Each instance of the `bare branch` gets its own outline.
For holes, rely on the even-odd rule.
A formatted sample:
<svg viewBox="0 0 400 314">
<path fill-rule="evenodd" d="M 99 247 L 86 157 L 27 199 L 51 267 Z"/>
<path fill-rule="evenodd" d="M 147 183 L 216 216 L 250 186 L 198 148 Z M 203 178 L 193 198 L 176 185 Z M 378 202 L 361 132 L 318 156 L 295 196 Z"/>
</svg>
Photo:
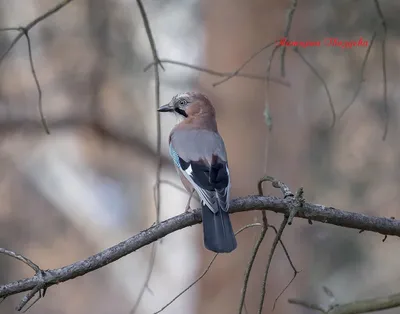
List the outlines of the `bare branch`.
<svg viewBox="0 0 400 314">
<path fill-rule="evenodd" d="M 267 80 L 268 78 L 264 76 L 252 74 L 239 73 L 231 72 L 221 72 L 210 69 L 205 68 L 195 65 L 178 61 L 167 59 L 159 59 L 157 63 L 164 64 L 170 64 L 188 68 L 215 76 L 222 77 L 240 77 L 249 79 L 260 80 Z M 269 78 L 270 81 L 290 88 L 290 83 L 280 78 Z M 143 69 L 146 71 L 156 63 L 152 62 Z"/>
<path fill-rule="evenodd" d="M 361 89 L 362 84 L 364 81 L 364 74 L 367 61 L 372 47 L 376 37 L 377 34 L 378 33 L 374 32 L 370 41 L 370 43 L 368 47 L 367 48 L 366 53 L 361 66 L 360 77 L 359 83 L 357 88 L 350 103 L 342 110 L 338 116 L 338 120 L 342 118 L 345 113 L 352 105 L 356 99 Z"/>
<path fill-rule="evenodd" d="M 147 15 L 143 5 L 142 0 L 137 0 L 137 4 L 141 15 L 143 20 L 144 25 L 150 45 L 153 57 L 154 68 L 155 82 L 155 102 L 156 108 L 155 112 L 156 116 L 157 132 L 157 150 L 158 160 L 156 172 L 156 222 L 158 223 L 160 219 L 160 178 L 162 166 L 161 159 L 161 125 L 159 113 L 158 114 L 157 110 L 160 106 L 160 81 L 159 70 L 158 66 L 163 68 L 162 64 L 160 64 L 157 50 Z"/>
<path fill-rule="evenodd" d="M 35 305 L 40 298 L 42 298 L 42 294 L 40 289 L 36 288 L 29 293 L 31 296 L 28 300 L 27 298 L 27 302 L 21 302 L 21 305 L 15 309 L 19 310 L 17 311 L 21 311 L 24 306 L 28 303 L 29 299 L 33 298 L 33 297 L 37 292 L 37 298 L 23 311 L 21 312 L 25 313 L 34 305 Z"/>
<path fill-rule="evenodd" d="M 241 70 L 257 56 L 265 50 L 278 42 L 274 41 L 270 43 L 269 43 L 254 53 L 238 68 L 232 74 L 225 78 L 219 81 L 214 83 L 213 86 L 215 87 L 225 82 L 238 75 Z"/>
<path fill-rule="evenodd" d="M 182 295 L 186 292 L 198 282 L 205 276 L 211 267 L 219 253 L 216 253 L 206 268 L 200 276 L 193 282 L 170 301 L 159 310 L 153 314 L 157 314 L 161 312 L 175 301 Z M 243 231 L 249 228 L 263 226 L 259 223 L 254 223 L 245 226 L 239 229 L 235 234 L 236 235 L 240 234 Z"/>
<path fill-rule="evenodd" d="M 42 272 L 37 273 L 38 278 L 41 280 L 33 289 L 28 292 L 26 296 L 24 296 L 19 304 L 16 308 L 17 311 L 21 311 L 38 292 L 38 296 L 36 300 L 32 302 L 30 306 L 26 308 L 25 312 L 31 308 L 42 296 L 42 292 L 40 291 L 44 290 L 43 295 L 44 297 L 46 289 L 46 285 L 43 281 L 43 277 L 42 277 L 44 272 L 40 271 Z"/>
<path fill-rule="evenodd" d="M 388 309 L 400 306 L 400 293 L 396 294 L 391 295 L 384 297 L 374 298 L 363 300 L 357 301 L 350 303 L 339 305 L 335 307 L 326 313 L 333 314 L 355 314 L 379 311 Z"/>
<path fill-rule="evenodd" d="M 155 108 L 157 131 L 157 139 L 156 143 L 157 147 L 157 165 L 156 170 L 155 195 L 156 219 L 156 223 L 160 223 L 160 206 L 161 202 L 160 183 L 162 166 L 161 145 L 161 125 L 160 116 L 157 110 L 160 106 L 160 81 L 159 66 L 164 69 L 162 65 L 159 61 L 158 53 L 147 15 L 142 0 L 137 0 L 137 4 L 141 15 L 152 53 L 154 66 L 155 90 Z M 149 267 L 145 282 L 139 294 L 139 296 L 131 312 L 131 314 L 135 313 L 140 303 L 146 289 L 147 288 L 153 272 L 157 247 L 154 242 L 152 250 Z"/>
<path fill-rule="evenodd" d="M 20 261 L 21 261 L 27 265 L 35 271 L 35 273 L 39 272 L 41 270 L 40 267 L 28 258 L 9 250 L 2 248 L 0 248 L 0 254 L 4 254 L 14 258 Z"/>
<path fill-rule="evenodd" d="M 261 181 L 260 179 L 259 184 L 258 188 L 260 192 L 260 184 L 263 182 L 271 182 L 271 183 L 274 188 L 279 188 L 281 191 L 284 197 L 284 198 L 293 197 L 294 197 L 293 193 L 292 193 L 287 185 L 271 176 L 265 176 Z"/>
<path fill-rule="evenodd" d="M 259 306 L 258 310 L 258 314 L 261 314 L 263 309 L 264 302 L 266 291 L 267 277 L 268 279 L 269 270 L 275 250 L 279 241 L 288 222 L 288 215 L 285 215 L 277 234 L 276 235 L 273 242 L 268 259 L 266 267 L 264 274 L 261 290 L 261 297 Z"/>
<path fill-rule="evenodd" d="M 187 287 L 178 294 L 170 301 L 166 304 L 159 310 L 154 313 L 155 314 L 156 314 L 160 313 L 174 302 L 181 296 L 186 292 L 192 287 L 205 276 L 211 267 L 214 262 L 216 258 L 219 254 L 217 253 L 215 253 L 213 257 L 209 263 L 206 268 L 200 276 L 193 282 Z"/>
<path fill-rule="evenodd" d="M 400 306 L 400 293 L 396 293 L 385 297 L 381 297 L 362 300 L 348 303 L 344 304 L 340 304 L 332 306 L 328 309 L 325 309 L 320 305 L 297 299 L 289 299 L 288 301 L 289 303 L 299 305 L 311 309 L 317 310 L 325 314 L 358 314 L 371 312 L 380 311 L 393 308 Z"/>
<path fill-rule="evenodd" d="M 295 11 L 297 7 L 297 0 L 292 0 L 292 3 L 290 8 L 288 12 L 286 29 L 285 29 L 283 38 L 289 38 L 289 34 L 290 32 L 293 19 Z M 281 76 L 284 77 L 285 77 L 285 59 L 286 49 L 286 45 L 283 45 L 282 49 L 281 50 Z"/>
<path fill-rule="evenodd" d="M 24 36 L 26 37 L 28 48 L 28 53 L 31 70 L 32 76 L 33 76 L 38 93 L 38 108 L 43 128 L 48 135 L 50 132 L 44 116 L 42 105 L 42 92 L 37 75 L 35 70 L 33 61 L 31 44 L 29 35 L 29 31 L 37 24 L 58 11 L 73 0 L 64 0 L 25 26 L 21 27 L 9 27 L 0 29 L 0 31 L 18 31 L 18 34 L 13 40 L 7 49 L 3 53 L 0 57 L 0 64 L 20 39 Z"/>
<path fill-rule="evenodd" d="M 278 50 L 280 46 L 276 45 L 273 50 L 268 60 L 268 63 L 266 73 L 267 80 L 266 83 L 266 107 L 264 113 L 264 114 L 266 118 L 266 123 L 268 127 L 269 130 L 272 130 L 272 119 L 269 108 L 269 93 L 268 93 L 270 86 L 270 81 L 272 64 L 275 54 Z"/>
<path fill-rule="evenodd" d="M 389 109 L 387 99 L 387 85 L 386 62 L 386 48 L 387 28 L 387 24 L 382 11 L 378 0 L 374 0 L 374 2 L 383 30 L 383 37 L 381 45 L 382 64 L 383 86 L 383 92 L 384 112 L 385 116 L 384 131 L 382 139 L 384 141 L 386 138 L 388 130 L 389 122 Z"/>
<path fill-rule="evenodd" d="M 0 248 L 0 253 L 3 254 L 7 255 L 21 261 L 30 267 L 35 271 L 35 276 L 42 279 L 43 273 L 43 272 L 40 267 L 28 258 L 20 254 L 18 254 L 12 251 L 2 248 Z M 23 311 L 25 312 L 31 308 L 42 296 L 41 290 L 43 289 L 44 290 L 43 295 L 44 297 L 45 291 L 45 285 L 41 282 L 25 296 L 24 297 L 16 309 L 20 312 L 30 300 L 39 292 L 37 299 L 28 307 Z M 3 297 L 1 303 L 6 297 Z"/>
<path fill-rule="evenodd" d="M 273 304 L 272 311 L 274 311 L 276 306 L 277 302 L 279 299 L 284 293 L 293 282 L 297 276 L 298 272 L 296 271 L 291 279 L 282 290 L 275 299 Z"/>
<path fill-rule="evenodd" d="M 184 213 L 154 225 L 149 228 L 118 244 L 88 258 L 60 268 L 43 271 L 45 275 L 41 279 L 37 276 L 16 281 L 0 286 L 0 298 L 2 298 L 22 292 L 32 290 L 39 284 L 44 283 L 46 288 L 78 277 L 107 265 L 175 231 L 200 223 L 202 219 L 201 214 L 201 209 L 197 209 L 190 213 Z M 358 213 L 349 212 L 317 204 L 305 203 L 303 208 L 296 213 L 296 217 L 322 222 L 344 227 L 375 232 L 385 235 L 389 235 L 400 236 L 400 220 L 370 216 Z M 268 210 L 289 216 L 293 203 L 291 198 L 284 199 L 271 196 L 248 196 L 246 197 L 238 198 L 231 201 L 229 211 L 233 213 L 254 210 Z"/>
<path fill-rule="evenodd" d="M 0 65 L 3 60 L 8 54 L 19 40 L 26 34 L 23 33 L 28 33 L 34 26 L 45 19 L 58 11 L 62 8 L 68 4 L 73 1 L 71 0 L 64 0 L 52 8 L 42 15 L 38 17 L 24 27 L 13 27 L 1 28 L 0 31 L 19 31 L 19 33 L 14 39 L 10 45 L 6 50 L 0 57 Z"/>
<path fill-rule="evenodd" d="M 148 289 L 149 282 L 154 268 L 156 255 L 157 249 L 157 242 L 153 242 L 152 244 L 150 258 L 148 269 L 144 284 L 143 285 L 140 291 L 137 299 L 131 311 L 129 312 L 132 314 L 136 313 L 136 312 L 143 297 L 145 290 Z"/>
<path fill-rule="evenodd" d="M 239 308 L 238 313 L 241 314 L 243 309 L 245 306 L 245 301 L 247 289 L 251 272 L 257 255 L 262 242 L 263 242 L 265 236 L 268 229 L 268 222 L 265 210 L 262 210 L 262 220 L 263 222 L 261 231 L 258 239 L 254 247 L 247 267 L 246 268 L 243 283 L 243 287 L 241 292 L 241 296 L 239 304 Z M 263 183 L 268 180 L 264 178 L 259 180 L 257 187 L 260 196 L 264 196 L 263 187 Z"/>
<path fill-rule="evenodd" d="M 318 79 L 319 79 L 323 86 L 326 92 L 328 99 L 329 105 L 332 115 L 332 121 L 331 128 L 333 128 L 336 122 L 336 114 L 330 92 L 326 83 L 324 79 L 312 65 L 302 54 L 299 50 L 298 47 L 294 47 L 294 50 L 299 56 L 302 60 L 310 69 Z"/>
<path fill-rule="evenodd" d="M 42 102 L 42 92 L 38 78 L 35 69 L 32 55 L 32 51 L 30 38 L 28 32 L 24 29 L 21 30 L 26 38 L 28 47 L 28 53 L 31 70 L 32 75 L 34 79 L 38 93 L 38 108 L 41 121 L 46 133 L 50 135 L 50 133 L 46 120 L 44 116 Z"/>
<path fill-rule="evenodd" d="M 294 270 L 294 275 L 292 279 L 279 295 L 276 299 L 274 303 L 274 308 L 277 301 L 287 288 L 293 281 L 298 273 L 292 262 L 290 257 L 281 239 L 282 232 L 284 227 L 277 231 L 275 227 L 271 225 L 268 225 L 266 214 L 264 209 L 262 212 L 263 224 L 263 228 L 253 250 L 250 260 L 245 272 L 244 282 L 242 290 L 238 313 L 241 314 L 245 303 L 245 298 L 249 280 L 250 274 L 258 252 L 261 244 L 269 227 L 271 227 L 275 230 L 276 236 L 271 250 L 263 283 L 262 290 L 263 290 L 261 304 L 259 310 L 261 314 L 263 305 L 268 272 L 275 249 L 278 242 L 281 244 L 288 259 L 291 265 Z M 277 180 L 270 176 L 266 176 L 260 180 L 257 185 L 259 194 L 261 197 L 264 194 L 262 184 L 265 182 L 271 182 L 274 188 L 280 188 L 285 198 L 290 197 L 294 197 L 293 193 L 290 190 L 285 184 Z M 285 227 L 287 220 L 285 215 L 285 217 Z M 293 213 L 293 209 L 289 212 Z"/>
<path fill-rule="evenodd" d="M 294 265 L 288 252 L 281 238 L 279 241 L 289 262 L 291 267 L 293 271 L 293 276 L 291 279 L 275 299 L 274 302 L 272 309 L 273 312 L 275 308 L 277 303 L 277 302 L 281 296 L 282 296 L 289 286 L 290 286 L 297 276 L 297 275 L 299 272 Z M 273 225 L 269 225 L 270 229 L 271 228 L 275 231 L 276 237 L 278 234 L 278 230 Z"/>
<path fill-rule="evenodd" d="M 262 229 L 256 243 L 254 247 L 247 267 L 246 266 L 245 274 L 243 282 L 243 287 L 241 292 L 241 296 L 239 304 L 239 308 L 238 313 L 241 314 L 245 304 L 245 299 L 248 285 L 250 276 L 257 254 L 266 234 L 268 227 L 269 226 L 264 223 L 262 225 Z"/>
</svg>

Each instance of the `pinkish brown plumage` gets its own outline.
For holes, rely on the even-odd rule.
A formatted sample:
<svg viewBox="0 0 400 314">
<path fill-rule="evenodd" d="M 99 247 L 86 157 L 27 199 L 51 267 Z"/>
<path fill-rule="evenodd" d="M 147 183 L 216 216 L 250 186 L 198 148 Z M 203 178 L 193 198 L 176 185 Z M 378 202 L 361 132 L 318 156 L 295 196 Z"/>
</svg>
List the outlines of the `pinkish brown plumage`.
<svg viewBox="0 0 400 314">
<path fill-rule="evenodd" d="M 207 249 L 220 253 L 227 253 L 233 251 L 237 246 L 236 240 L 229 217 L 228 211 L 229 207 L 230 179 L 226 150 L 223 140 L 219 134 L 215 117 L 215 110 L 208 98 L 203 94 L 196 92 L 188 92 L 177 95 L 166 105 L 159 108 L 158 112 L 175 112 L 183 117 L 183 120 L 174 127 L 169 138 L 170 152 L 178 172 L 185 187 L 189 192 L 196 191 L 200 197 L 202 205 L 203 221 L 204 243 Z"/>
</svg>

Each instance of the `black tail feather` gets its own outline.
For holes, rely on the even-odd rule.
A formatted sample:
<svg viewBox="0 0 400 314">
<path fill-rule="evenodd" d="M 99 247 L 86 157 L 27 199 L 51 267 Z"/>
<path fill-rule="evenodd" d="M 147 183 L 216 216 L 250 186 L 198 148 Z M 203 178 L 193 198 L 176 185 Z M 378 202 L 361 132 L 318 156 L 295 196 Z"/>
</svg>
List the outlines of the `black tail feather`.
<svg viewBox="0 0 400 314">
<path fill-rule="evenodd" d="M 237 247 L 237 243 L 232 227 L 228 213 L 220 209 L 217 213 L 213 213 L 207 206 L 203 205 L 202 208 L 203 226 L 204 240 L 204 244 L 207 249 L 217 253 L 228 253 L 232 251 Z"/>
</svg>

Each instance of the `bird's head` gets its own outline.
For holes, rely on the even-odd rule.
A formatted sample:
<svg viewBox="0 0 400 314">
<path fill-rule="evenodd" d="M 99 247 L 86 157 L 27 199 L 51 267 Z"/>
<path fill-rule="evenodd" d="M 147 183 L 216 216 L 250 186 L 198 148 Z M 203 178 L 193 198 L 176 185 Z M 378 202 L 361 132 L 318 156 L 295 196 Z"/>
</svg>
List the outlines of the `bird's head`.
<svg viewBox="0 0 400 314">
<path fill-rule="evenodd" d="M 161 106 L 158 110 L 158 112 L 174 112 L 186 118 L 200 114 L 205 113 L 215 114 L 214 109 L 210 102 L 206 96 L 200 93 L 196 92 L 185 92 L 187 93 L 182 93 L 175 96 L 172 99 L 168 104 Z"/>
</svg>

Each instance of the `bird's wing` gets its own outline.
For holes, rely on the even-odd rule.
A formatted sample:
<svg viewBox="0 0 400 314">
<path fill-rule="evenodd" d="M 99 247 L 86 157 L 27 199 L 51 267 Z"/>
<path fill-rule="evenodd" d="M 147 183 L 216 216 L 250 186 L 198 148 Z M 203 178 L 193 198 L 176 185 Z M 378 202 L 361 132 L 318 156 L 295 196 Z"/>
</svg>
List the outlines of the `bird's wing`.
<svg viewBox="0 0 400 314">
<path fill-rule="evenodd" d="M 211 131 L 203 130 L 174 130 L 170 138 L 170 153 L 177 167 L 193 186 L 202 201 L 209 209 L 215 213 L 220 209 L 227 211 L 229 198 L 230 186 L 230 179 L 225 147 L 222 139 L 219 134 Z"/>
</svg>

